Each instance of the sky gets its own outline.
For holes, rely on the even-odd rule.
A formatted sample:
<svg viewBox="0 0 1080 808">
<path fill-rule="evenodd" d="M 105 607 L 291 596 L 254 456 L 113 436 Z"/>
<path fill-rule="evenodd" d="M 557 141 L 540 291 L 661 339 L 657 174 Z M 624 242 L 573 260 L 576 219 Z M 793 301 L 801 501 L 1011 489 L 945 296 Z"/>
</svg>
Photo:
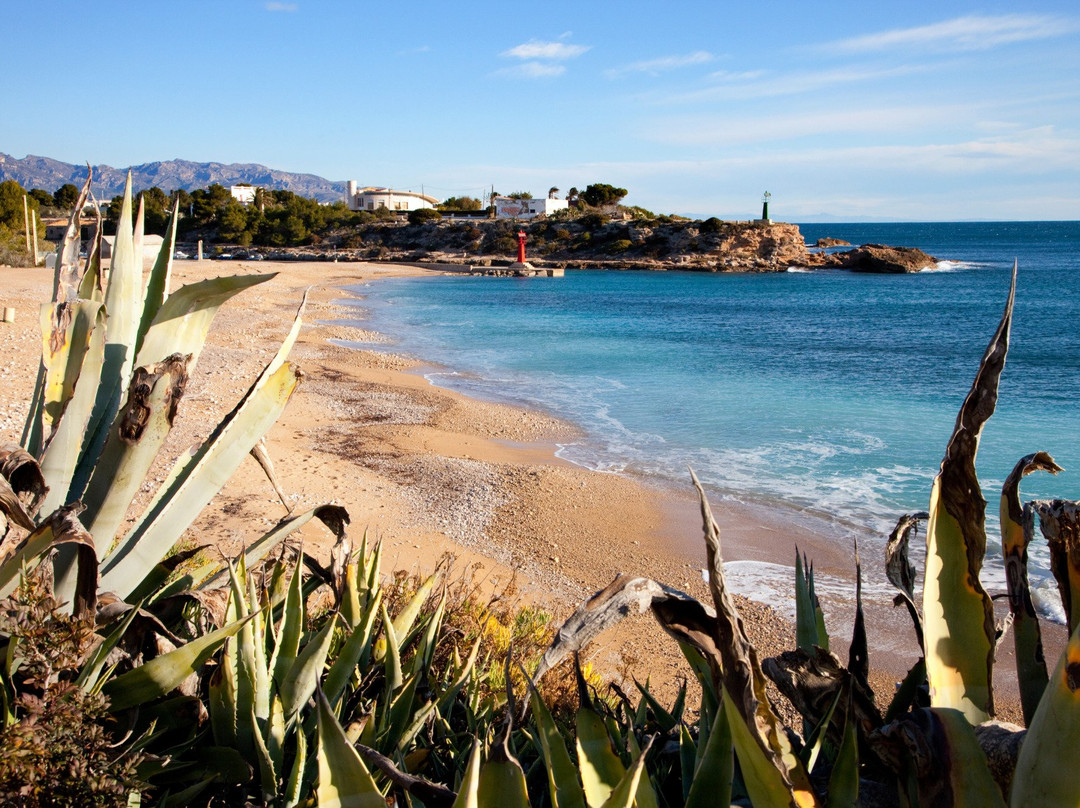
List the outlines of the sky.
<svg viewBox="0 0 1080 808">
<path fill-rule="evenodd" d="M 543 3 L 316 0 L 0 2 L 0 152 L 119 167 L 170 159 L 246 163 L 446 197 L 524 191 L 537 195 L 605 182 L 629 190 L 624 203 L 661 213 L 741 219 L 758 217 L 767 190 L 772 218 L 787 221 L 918 221 L 1080 219 L 1080 8 L 1073 2 L 795 2 L 547 0 Z"/>
</svg>

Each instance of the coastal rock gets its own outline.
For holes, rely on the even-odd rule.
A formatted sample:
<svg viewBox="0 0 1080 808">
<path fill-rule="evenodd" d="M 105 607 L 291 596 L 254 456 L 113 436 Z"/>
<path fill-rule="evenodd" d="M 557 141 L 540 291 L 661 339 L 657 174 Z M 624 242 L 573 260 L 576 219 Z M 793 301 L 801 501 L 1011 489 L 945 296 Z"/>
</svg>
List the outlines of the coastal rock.
<svg viewBox="0 0 1080 808">
<path fill-rule="evenodd" d="M 858 272 L 881 273 L 908 273 L 915 272 L 935 266 L 938 260 L 919 249 L 910 247 L 894 247 L 878 244 L 867 244 L 841 254 L 839 266 Z"/>
<path fill-rule="evenodd" d="M 824 237 L 818 239 L 815 244 L 816 247 L 821 248 L 825 248 L 841 246 L 851 246 L 850 242 L 840 239 L 832 237 Z"/>
</svg>

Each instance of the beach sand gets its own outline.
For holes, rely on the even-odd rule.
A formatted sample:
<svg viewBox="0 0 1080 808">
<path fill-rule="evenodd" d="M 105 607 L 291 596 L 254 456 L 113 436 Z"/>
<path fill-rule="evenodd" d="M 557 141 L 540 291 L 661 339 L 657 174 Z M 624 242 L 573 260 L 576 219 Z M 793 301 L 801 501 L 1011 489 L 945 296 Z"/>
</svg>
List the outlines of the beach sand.
<svg viewBox="0 0 1080 808">
<path fill-rule="evenodd" d="M 278 273 L 272 280 L 241 293 L 220 310 L 186 392 L 164 455 L 171 458 L 206 437 L 217 420 L 231 409 L 284 338 L 306 289 L 310 291 L 303 330 L 290 358 L 303 371 L 303 381 L 284 414 L 267 435 L 266 446 L 287 499 L 286 509 L 254 460 L 249 458 L 195 523 L 196 540 L 233 554 L 287 514 L 330 502 L 345 506 L 351 517 L 350 536 L 384 542 L 384 570 L 431 572 L 448 553 L 461 569 L 470 568 L 495 592 L 513 583 L 514 597 L 549 609 L 559 622 L 620 572 L 654 578 L 710 602 L 700 571 L 705 559 L 698 506 L 688 478 L 685 492 L 662 490 L 628 477 L 590 471 L 557 459 L 557 443 L 578 437 L 576 428 L 542 413 L 476 400 L 429 385 L 415 360 L 369 346 L 381 337 L 340 321 L 357 314 L 336 302 L 350 296 L 344 287 L 430 271 L 404 266 L 358 263 L 210 261 L 175 261 L 172 287 L 217 275 Z M 725 560 L 767 561 L 791 566 L 796 547 L 812 555 L 819 573 L 851 580 L 854 558 L 842 526 L 768 508 L 721 501 L 712 505 L 722 532 Z M 52 275 L 47 269 L 0 270 L 0 305 L 16 308 L 16 322 L 0 325 L 4 350 L 0 365 L 0 440 L 18 442 L 40 355 L 37 309 L 50 296 Z M 631 618 L 590 647 L 586 655 L 604 676 L 651 680 L 668 702 L 689 670 L 674 644 L 648 615 Z M 874 688 L 884 698 L 919 654 L 908 616 L 881 597 L 867 606 Z M 794 628 L 766 605 L 738 600 L 750 634 L 763 657 L 794 647 Z M 835 652 L 846 662 L 851 610 L 841 602 L 826 607 Z M 998 665 L 999 710 L 1004 718 L 1018 719 L 1011 660 Z M 304 550 L 325 561 L 334 538 L 323 526 L 309 522 L 303 531 Z M 881 560 L 863 558 L 863 567 L 881 578 Z M 163 478 L 165 462 L 150 477 Z"/>
</svg>

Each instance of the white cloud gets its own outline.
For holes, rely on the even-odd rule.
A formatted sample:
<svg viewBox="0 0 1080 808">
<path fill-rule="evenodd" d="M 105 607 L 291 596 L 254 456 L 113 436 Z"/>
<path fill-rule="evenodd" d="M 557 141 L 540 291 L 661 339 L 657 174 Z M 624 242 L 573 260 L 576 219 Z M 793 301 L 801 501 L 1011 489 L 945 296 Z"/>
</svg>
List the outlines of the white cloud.
<svg viewBox="0 0 1080 808">
<path fill-rule="evenodd" d="M 500 76 L 533 79 L 556 77 L 565 73 L 566 69 L 564 65 L 532 61 L 499 70 L 494 74 Z"/>
<path fill-rule="evenodd" d="M 822 48 L 835 52 L 875 52 L 894 49 L 929 48 L 940 50 L 983 50 L 1006 44 L 1055 37 L 1080 30 L 1080 20 L 1046 15 L 1009 14 L 996 16 L 970 15 L 928 25 L 887 31 L 828 43 Z"/>
<path fill-rule="evenodd" d="M 653 75 L 689 66 L 704 64 L 714 61 L 716 57 L 712 53 L 705 51 L 696 51 L 691 53 L 661 57 L 636 62 L 620 67 L 608 70 L 605 74 L 610 78 L 614 78 L 631 73 L 645 73 Z"/>
<path fill-rule="evenodd" d="M 267 2 L 265 6 L 266 10 L 273 12 L 287 12 L 289 13 L 298 11 L 298 4 L 285 2 L 273 2 Z"/>
<path fill-rule="evenodd" d="M 541 60 L 562 61 L 574 58 L 581 55 L 589 50 L 589 46 L 573 45 L 562 42 L 546 42 L 533 40 L 527 43 L 522 44 L 505 51 L 501 55 L 505 57 L 512 57 L 527 60 Z"/>
</svg>

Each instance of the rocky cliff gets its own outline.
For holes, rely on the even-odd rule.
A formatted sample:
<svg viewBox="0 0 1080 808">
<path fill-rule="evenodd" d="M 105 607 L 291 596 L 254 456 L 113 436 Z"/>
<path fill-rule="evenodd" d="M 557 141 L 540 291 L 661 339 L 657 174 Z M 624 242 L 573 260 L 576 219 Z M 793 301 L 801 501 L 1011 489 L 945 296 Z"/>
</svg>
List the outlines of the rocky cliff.
<svg viewBox="0 0 1080 808">
<path fill-rule="evenodd" d="M 806 266 L 811 260 L 797 225 L 777 223 L 694 221 L 666 217 L 652 220 L 610 221 L 593 213 L 574 218 L 554 219 L 528 223 L 484 220 L 445 220 L 414 225 L 403 223 L 372 223 L 327 234 L 317 246 L 272 252 L 274 256 L 308 258 L 336 258 L 340 260 L 391 260 L 464 265 L 484 268 L 509 264 L 516 255 L 518 230 L 527 232 L 527 259 L 535 265 L 549 267 L 760 272 L 786 270 L 790 265 Z"/>
</svg>

